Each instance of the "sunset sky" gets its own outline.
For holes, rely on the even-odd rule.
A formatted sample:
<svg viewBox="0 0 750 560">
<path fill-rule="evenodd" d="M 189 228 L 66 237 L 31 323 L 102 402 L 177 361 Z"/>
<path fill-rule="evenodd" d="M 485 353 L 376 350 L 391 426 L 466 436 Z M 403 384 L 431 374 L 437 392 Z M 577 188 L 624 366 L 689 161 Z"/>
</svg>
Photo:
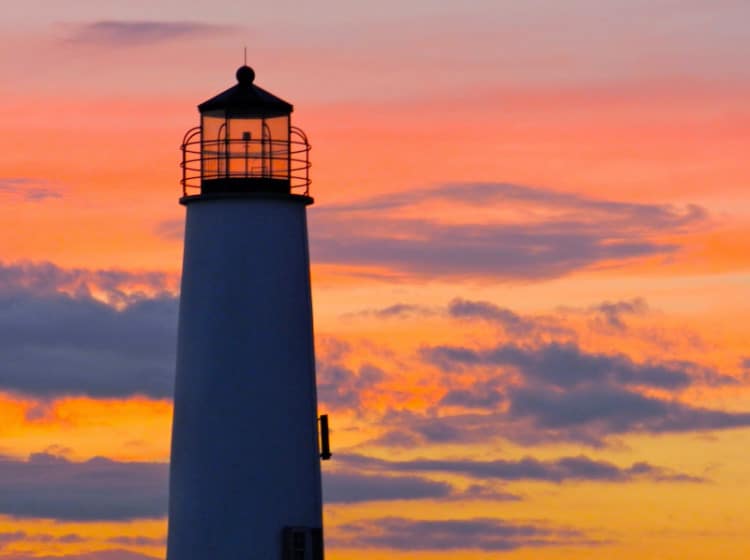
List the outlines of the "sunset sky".
<svg viewBox="0 0 750 560">
<path fill-rule="evenodd" d="M 0 416 L 0 560 L 146 560 L 164 557 L 171 406 L 184 207 L 179 205 L 179 144 L 185 131 L 198 124 L 196 105 L 232 85 L 245 45 L 259 85 L 294 104 L 293 122 L 310 137 L 314 204 L 309 211 L 320 412 L 331 416 L 334 459 L 323 465 L 327 559 L 746 560 L 750 555 L 750 297 L 750 64 L 750 4 L 745 0 L 378 0 L 239 2 L 224 0 L 3 0 L 0 51 Z"/>
</svg>

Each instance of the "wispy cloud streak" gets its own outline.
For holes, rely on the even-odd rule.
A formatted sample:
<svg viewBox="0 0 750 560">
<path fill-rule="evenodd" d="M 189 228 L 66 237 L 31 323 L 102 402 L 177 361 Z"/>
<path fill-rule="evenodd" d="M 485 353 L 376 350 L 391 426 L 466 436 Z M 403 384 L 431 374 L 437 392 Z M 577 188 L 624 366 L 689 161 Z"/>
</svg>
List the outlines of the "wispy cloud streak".
<svg viewBox="0 0 750 560">
<path fill-rule="evenodd" d="M 422 459 L 395 461 L 355 454 L 339 454 L 337 459 L 348 465 L 359 468 L 390 472 L 439 472 L 474 477 L 482 480 L 495 479 L 506 481 L 530 480 L 557 483 L 572 481 L 617 482 L 629 482 L 640 479 L 646 479 L 659 482 L 704 482 L 703 478 L 675 472 L 644 462 L 637 462 L 627 467 L 620 467 L 608 461 L 594 460 L 583 455 L 558 458 L 553 460 L 540 460 L 533 457 L 526 457 L 516 460 L 494 460 L 490 461 L 446 459 L 448 460 Z"/>
<path fill-rule="evenodd" d="M 159 43 L 178 39 L 207 37 L 224 35 L 237 30 L 232 26 L 190 21 L 126 21 L 105 20 L 77 25 L 67 40 L 75 44 L 90 44 L 102 46 L 132 46 Z"/>
<path fill-rule="evenodd" d="M 0 178 L 0 194 L 6 194 L 21 197 L 28 201 L 39 202 L 49 199 L 61 198 L 62 195 L 58 187 L 45 180 L 34 179 L 23 177 L 8 177 L 4 178 Z"/>
<path fill-rule="evenodd" d="M 498 183 L 457 184 L 374 197 L 360 202 L 325 207 L 312 212 L 312 256 L 318 262 L 364 266 L 380 266 L 411 275 L 472 276 L 529 280 L 559 277 L 575 271 L 596 266 L 617 264 L 635 258 L 670 255 L 679 251 L 680 245 L 660 240 L 665 233 L 678 234 L 706 220 L 706 211 L 695 205 L 682 209 L 667 205 L 655 205 L 599 200 L 581 195 L 561 193 L 545 189 Z M 441 221 L 437 219 L 407 217 L 402 213 L 438 201 L 453 203 L 459 208 L 509 208 L 523 213 L 524 219 L 508 219 L 500 216 L 491 221 Z"/>
<path fill-rule="evenodd" d="M 578 530 L 556 527 L 540 522 L 521 522 L 487 518 L 423 520 L 394 517 L 385 517 L 344 524 L 338 528 L 340 536 L 334 539 L 335 545 L 344 548 L 385 548 L 403 551 L 417 551 L 438 550 L 443 551 L 463 549 L 489 551 L 507 551 L 525 547 L 537 547 L 566 545 L 592 545 L 597 543 L 588 539 Z"/>
</svg>

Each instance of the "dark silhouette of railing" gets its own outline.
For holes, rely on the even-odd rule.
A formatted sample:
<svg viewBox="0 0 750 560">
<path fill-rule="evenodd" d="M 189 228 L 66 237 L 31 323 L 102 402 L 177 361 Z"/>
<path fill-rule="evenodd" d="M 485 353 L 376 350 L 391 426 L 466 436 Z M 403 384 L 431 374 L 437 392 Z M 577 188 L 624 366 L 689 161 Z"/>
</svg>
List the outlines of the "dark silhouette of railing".
<svg viewBox="0 0 750 560">
<path fill-rule="evenodd" d="M 289 192 L 308 195 L 311 182 L 309 175 L 310 164 L 309 153 L 311 148 L 304 132 L 297 127 L 291 126 L 289 140 L 273 140 L 267 137 L 252 140 L 248 134 L 246 138 L 235 139 L 221 138 L 209 140 L 202 138 L 201 127 L 196 127 L 187 131 L 182 141 L 181 184 L 184 196 L 200 194 L 205 182 L 217 180 L 238 179 L 264 180 L 275 183 L 288 184 Z"/>
</svg>

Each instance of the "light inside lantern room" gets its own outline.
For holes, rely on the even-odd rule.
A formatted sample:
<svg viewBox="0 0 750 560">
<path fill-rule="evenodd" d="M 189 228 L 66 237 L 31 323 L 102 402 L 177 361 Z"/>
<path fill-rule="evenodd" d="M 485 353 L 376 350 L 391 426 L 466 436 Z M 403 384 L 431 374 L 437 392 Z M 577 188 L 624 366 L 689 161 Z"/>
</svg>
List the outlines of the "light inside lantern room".
<svg viewBox="0 0 750 560">
<path fill-rule="evenodd" d="M 289 134 L 290 120 L 288 114 L 268 115 L 239 110 L 228 110 L 220 109 L 206 112 L 201 117 L 202 135 L 202 149 L 204 178 L 260 177 L 265 178 L 287 178 L 289 169 Z"/>
</svg>

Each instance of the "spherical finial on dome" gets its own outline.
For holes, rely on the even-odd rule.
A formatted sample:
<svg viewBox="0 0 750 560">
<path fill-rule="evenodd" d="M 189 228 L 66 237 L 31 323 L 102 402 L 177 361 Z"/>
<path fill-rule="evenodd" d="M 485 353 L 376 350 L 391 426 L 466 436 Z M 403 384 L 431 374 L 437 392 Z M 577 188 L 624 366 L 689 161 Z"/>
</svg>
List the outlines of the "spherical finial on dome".
<svg viewBox="0 0 750 560">
<path fill-rule="evenodd" d="M 236 71 L 236 77 L 239 84 L 248 85 L 252 84 L 255 78 L 255 73 L 253 69 L 247 65 L 243 65 Z"/>
</svg>

